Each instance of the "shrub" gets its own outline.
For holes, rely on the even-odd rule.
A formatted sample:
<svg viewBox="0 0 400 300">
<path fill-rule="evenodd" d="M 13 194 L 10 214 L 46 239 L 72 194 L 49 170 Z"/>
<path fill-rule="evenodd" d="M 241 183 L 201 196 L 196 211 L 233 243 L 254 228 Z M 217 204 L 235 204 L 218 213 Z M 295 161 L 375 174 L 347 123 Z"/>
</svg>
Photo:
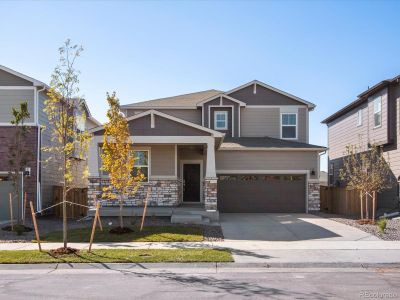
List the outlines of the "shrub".
<svg viewBox="0 0 400 300">
<path fill-rule="evenodd" d="M 382 234 L 384 233 L 387 225 L 387 219 L 385 218 L 381 219 L 377 222 L 377 224 L 379 229 Z"/>
</svg>

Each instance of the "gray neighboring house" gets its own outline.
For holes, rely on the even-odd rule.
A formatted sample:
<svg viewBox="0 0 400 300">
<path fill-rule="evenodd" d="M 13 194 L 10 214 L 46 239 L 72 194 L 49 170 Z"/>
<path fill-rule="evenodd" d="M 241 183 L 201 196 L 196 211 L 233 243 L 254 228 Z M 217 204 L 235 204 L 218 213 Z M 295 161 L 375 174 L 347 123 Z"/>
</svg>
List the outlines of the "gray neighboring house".
<svg viewBox="0 0 400 300">
<path fill-rule="evenodd" d="M 328 177 L 329 185 L 334 186 L 343 186 L 346 184 L 339 179 L 339 171 L 343 165 L 343 158 L 345 151 L 345 147 L 350 144 L 357 145 L 361 144 L 367 149 L 369 144 L 377 144 L 383 146 L 384 153 L 389 160 L 392 172 L 391 179 L 393 183 L 393 187 L 378 194 L 378 208 L 383 209 L 395 209 L 399 207 L 399 191 L 398 182 L 400 179 L 400 150 L 399 146 L 400 122 L 400 75 L 393 78 L 382 81 L 370 88 L 360 94 L 357 99 L 321 122 L 328 126 Z"/>
<path fill-rule="evenodd" d="M 127 201 L 127 206 L 132 208 L 143 205 L 147 189 L 151 189 L 149 205 L 157 208 L 195 207 L 214 212 L 244 212 L 248 213 L 273 212 L 301 213 L 319 210 L 319 154 L 327 148 L 309 144 L 309 113 L 316 107 L 312 103 L 258 81 L 253 81 L 226 92 L 211 90 L 124 105 L 122 109 L 127 118 L 138 159 L 136 168 L 141 168 L 147 177 L 137 195 Z M 108 177 L 101 169 L 100 155 L 104 131 L 103 126 L 92 130 L 94 137 L 90 146 L 89 167 L 90 174 L 89 195 L 92 200 L 100 198 L 102 187 L 109 185 Z M 117 214 L 118 203 L 111 201 L 104 201 L 102 210 L 111 214 Z M 127 210 L 126 215 L 131 215 L 136 212 Z"/>
<path fill-rule="evenodd" d="M 9 157 L 8 159 L 9 144 L 14 135 L 14 129 L 11 123 L 12 116 L 11 112 L 13 107 L 18 107 L 22 101 L 27 101 L 30 114 L 30 118 L 27 124 L 30 128 L 29 134 L 24 144 L 32 153 L 27 166 L 30 171 L 29 177 L 25 175 L 21 184 L 27 193 L 27 199 L 33 201 L 38 210 L 49 206 L 52 202 L 53 186 L 57 184 L 60 178 L 57 162 L 44 163 L 49 154 L 41 150 L 41 147 L 50 145 L 52 143 L 50 133 L 50 129 L 47 116 L 44 111 L 44 102 L 47 97 L 46 93 L 49 88 L 47 84 L 4 66 L 0 65 L 0 173 L 0 222 L 9 218 L 8 209 L 8 193 L 12 191 L 12 184 L 8 177 L 9 167 Z M 85 127 L 91 128 L 101 125 L 90 114 L 86 106 L 87 117 Z M 83 182 L 82 186 L 87 186 L 87 182 Z"/>
</svg>

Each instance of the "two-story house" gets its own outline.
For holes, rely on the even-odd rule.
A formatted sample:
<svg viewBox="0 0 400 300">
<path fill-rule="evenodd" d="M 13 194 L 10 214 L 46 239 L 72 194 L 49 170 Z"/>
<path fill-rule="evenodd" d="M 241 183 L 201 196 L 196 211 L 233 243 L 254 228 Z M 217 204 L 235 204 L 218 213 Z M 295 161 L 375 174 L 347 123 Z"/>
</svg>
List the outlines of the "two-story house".
<svg viewBox="0 0 400 300">
<path fill-rule="evenodd" d="M 11 123 L 12 117 L 12 107 L 18 108 L 21 102 L 27 102 L 30 114 L 30 118 L 26 124 L 30 128 L 28 136 L 23 142 L 25 147 L 29 149 L 31 154 L 27 163 L 26 176 L 23 176 L 21 186 L 26 193 L 29 201 L 33 201 L 38 210 L 48 207 L 52 202 L 53 186 L 59 184 L 60 179 L 60 175 L 58 171 L 58 162 L 54 161 L 45 162 L 50 154 L 47 152 L 42 151 L 42 147 L 51 145 L 51 130 L 46 113 L 44 111 L 45 104 L 44 103 L 47 97 L 48 85 L 43 82 L 30 77 L 9 68 L 0 65 L 0 221 L 9 218 L 8 199 L 9 192 L 12 192 L 12 184 L 9 178 L 9 157 L 8 153 L 10 143 L 14 135 L 14 128 Z M 85 110 L 87 115 L 85 127 L 90 128 L 101 125 L 90 115 L 90 113 L 86 105 Z M 86 181 L 81 184 L 86 187 Z"/>
<path fill-rule="evenodd" d="M 127 118 L 137 157 L 135 168 L 141 168 L 147 177 L 137 195 L 127 202 L 128 206 L 142 206 L 149 186 L 151 191 L 148 205 L 162 207 L 175 207 L 184 204 L 198 205 L 208 211 L 257 213 L 262 212 L 304 212 L 319 210 L 319 153 L 326 150 L 323 146 L 309 145 L 309 112 L 315 108 L 314 104 L 258 81 L 253 81 L 226 92 L 215 90 L 211 90 L 124 105 L 121 107 Z M 92 130 L 94 136 L 90 148 L 89 166 L 90 174 L 89 196 L 100 197 L 102 186 L 109 184 L 106 174 L 102 173 L 99 155 L 102 145 L 104 129 L 99 127 Z M 119 205 L 112 201 L 105 201 L 102 206 Z"/>
<path fill-rule="evenodd" d="M 378 208 L 385 209 L 399 208 L 399 200 L 398 181 L 400 178 L 400 151 L 399 147 L 400 121 L 400 75 L 391 79 L 385 80 L 377 84 L 363 92 L 352 102 L 321 122 L 328 126 L 328 177 L 329 185 L 342 186 L 346 184 L 340 180 L 339 174 L 340 170 L 343 166 L 343 159 L 347 145 L 359 145 L 368 150 L 368 145 L 374 144 L 381 145 L 392 170 L 392 174 L 391 179 L 394 186 L 378 194 Z"/>
</svg>

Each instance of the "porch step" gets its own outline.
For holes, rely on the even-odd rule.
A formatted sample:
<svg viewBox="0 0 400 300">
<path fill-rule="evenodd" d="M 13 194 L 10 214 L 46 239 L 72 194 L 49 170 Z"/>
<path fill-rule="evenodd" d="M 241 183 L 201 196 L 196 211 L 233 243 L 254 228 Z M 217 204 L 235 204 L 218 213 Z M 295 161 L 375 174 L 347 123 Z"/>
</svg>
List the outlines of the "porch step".
<svg viewBox="0 0 400 300">
<path fill-rule="evenodd" d="M 210 223 L 210 219 L 199 214 L 186 214 L 181 213 L 177 214 L 173 214 L 171 217 L 171 223 L 190 224 L 208 224 Z"/>
</svg>

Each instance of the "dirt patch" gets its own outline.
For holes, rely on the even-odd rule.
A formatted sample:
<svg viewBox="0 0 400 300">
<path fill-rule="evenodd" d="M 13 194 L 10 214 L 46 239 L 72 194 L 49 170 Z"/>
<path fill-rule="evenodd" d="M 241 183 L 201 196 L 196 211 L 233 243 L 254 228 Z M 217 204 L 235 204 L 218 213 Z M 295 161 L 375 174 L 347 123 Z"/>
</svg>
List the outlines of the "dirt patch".
<svg viewBox="0 0 400 300">
<path fill-rule="evenodd" d="M 79 250 L 74 248 L 68 247 L 63 247 L 55 249 L 49 251 L 50 255 L 57 257 L 58 256 L 65 255 L 74 254 L 79 252 Z"/>
</svg>

